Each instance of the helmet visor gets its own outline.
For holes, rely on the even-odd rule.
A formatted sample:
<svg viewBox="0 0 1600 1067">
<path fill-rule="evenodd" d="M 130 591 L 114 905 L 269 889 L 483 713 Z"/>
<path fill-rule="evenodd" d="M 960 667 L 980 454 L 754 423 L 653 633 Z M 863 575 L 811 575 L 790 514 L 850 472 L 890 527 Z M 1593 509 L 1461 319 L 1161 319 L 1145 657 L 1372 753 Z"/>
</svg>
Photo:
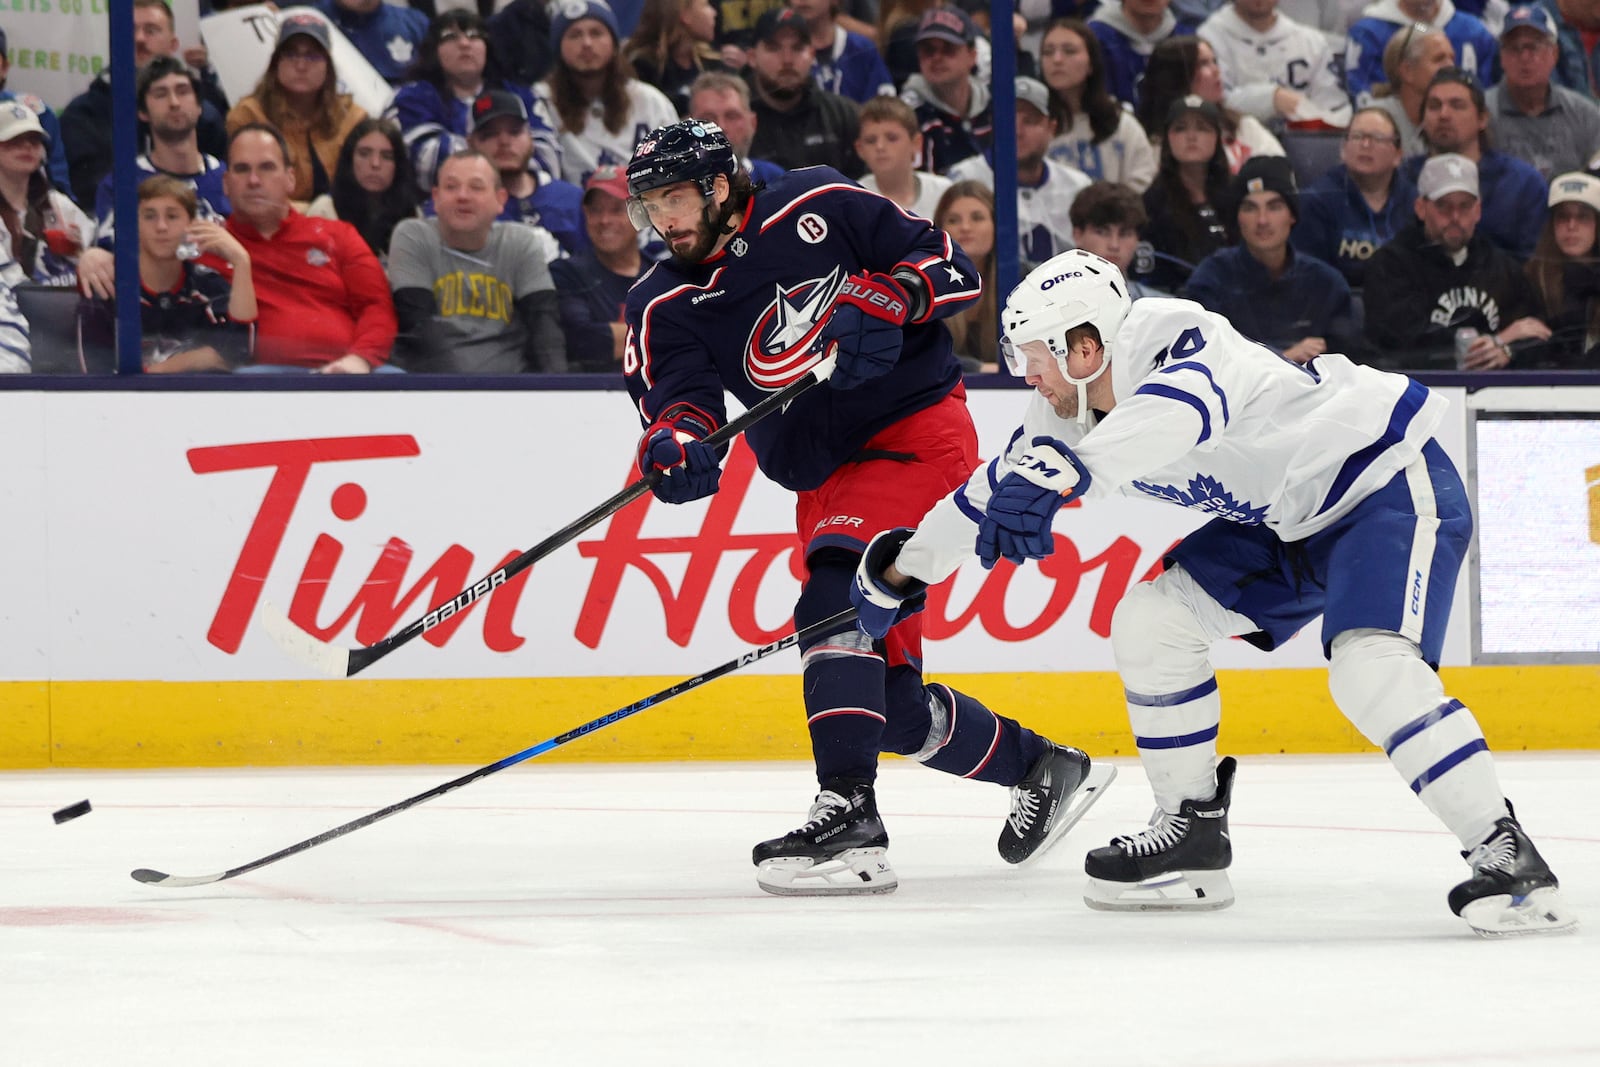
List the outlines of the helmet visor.
<svg viewBox="0 0 1600 1067">
<path fill-rule="evenodd" d="M 644 194 L 631 195 L 626 202 L 628 217 L 636 229 L 642 231 L 651 227 L 662 230 L 662 221 L 673 221 L 696 216 L 703 211 L 709 195 L 694 182 L 681 182 L 661 190 L 646 190 L 657 195 L 647 201 Z"/>
</svg>

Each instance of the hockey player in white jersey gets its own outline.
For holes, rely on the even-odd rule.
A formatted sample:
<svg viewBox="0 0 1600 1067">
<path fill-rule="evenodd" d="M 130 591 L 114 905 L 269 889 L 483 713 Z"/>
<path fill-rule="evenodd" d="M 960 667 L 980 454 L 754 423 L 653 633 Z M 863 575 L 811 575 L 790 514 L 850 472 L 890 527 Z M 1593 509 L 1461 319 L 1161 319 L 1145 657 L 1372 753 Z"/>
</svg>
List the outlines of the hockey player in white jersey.
<svg viewBox="0 0 1600 1067">
<path fill-rule="evenodd" d="M 1189 301 L 1151 297 L 1131 305 L 1116 267 L 1079 248 L 1035 268 L 1011 294 L 1002 313 L 1006 357 L 1036 391 L 1008 450 L 935 506 L 916 529 L 883 532 L 869 545 L 857 573 L 855 596 L 863 629 L 874 634 L 920 608 L 923 593 L 976 551 L 985 566 L 1043 558 L 1053 551 L 1052 519 L 1065 502 L 1120 492 L 1171 501 L 1216 516 L 1170 551 L 1162 576 L 1130 589 L 1115 612 L 1111 639 L 1137 745 L 1159 807 L 1149 826 L 1088 854 L 1086 901 L 1095 908 L 1138 910 L 1224 907 L 1233 901 L 1227 817 L 1236 761 L 1215 758 L 1221 707 L 1208 650 L 1220 638 L 1237 637 L 1270 651 L 1321 615 L 1331 692 L 1340 710 L 1385 753 L 1421 801 L 1460 839 L 1471 875 L 1448 895 L 1450 908 L 1483 935 L 1561 930 L 1576 924 L 1552 874 L 1503 798 L 1483 733 L 1469 710 L 1446 695 L 1436 671 L 1456 578 L 1473 526 L 1461 479 L 1433 435 L 1445 403 L 1417 382 L 1329 355 L 1299 366 L 1242 337 L 1226 320 Z"/>
<path fill-rule="evenodd" d="M 1213 48 L 1224 82 L 1226 104 L 1265 123 L 1276 121 L 1319 121 L 1341 129 L 1348 126 L 1353 111 L 1332 52 L 1323 34 L 1277 11 L 1279 0 L 1233 0 L 1206 19 L 1196 33 Z"/>
</svg>

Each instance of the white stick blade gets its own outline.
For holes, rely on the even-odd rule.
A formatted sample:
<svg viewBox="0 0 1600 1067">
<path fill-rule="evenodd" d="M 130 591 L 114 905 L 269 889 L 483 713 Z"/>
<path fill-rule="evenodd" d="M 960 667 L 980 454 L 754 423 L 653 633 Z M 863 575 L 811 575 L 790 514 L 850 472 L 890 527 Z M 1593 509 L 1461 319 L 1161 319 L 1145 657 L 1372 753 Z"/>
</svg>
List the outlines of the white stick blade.
<svg viewBox="0 0 1600 1067">
<path fill-rule="evenodd" d="M 222 880 L 225 874 L 216 874 L 203 876 L 185 877 L 171 875 L 149 869 L 139 869 L 130 873 L 134 879 L 142 883 L 167 887 L 187 887 L 208 884 Z"/>
<path fill-rule="evenodd" d="M 330 677 L 345 678 L 349 673 L 350 651 L 316 638 L 291 622 L 285 614 L 269 601 L 263 601 L 257 609 L 263 628 L 280 648 L 292 658 Z"/>
</svg>

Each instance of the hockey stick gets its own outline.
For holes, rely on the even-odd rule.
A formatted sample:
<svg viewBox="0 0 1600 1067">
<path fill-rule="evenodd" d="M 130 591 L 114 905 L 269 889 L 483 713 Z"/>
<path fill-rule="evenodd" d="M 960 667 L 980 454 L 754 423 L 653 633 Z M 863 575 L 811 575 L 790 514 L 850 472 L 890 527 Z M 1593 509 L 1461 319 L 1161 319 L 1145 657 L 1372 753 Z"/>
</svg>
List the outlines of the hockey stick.
<svg viewBox="0 0 1600 1067">
<path fill-rule="evenodd" d="M 132 871 L 131 876 L 141 883 L 171 887 L 197 886 L 234 878 L 325 843 L 355 831 L 604 728 L 633 715 L 784 650 L 807 639 L 826 636 L 856 620 L 856 608 L 851 608 L 769 644 L 753 649 L 706 672 L 669 687 L 549 739 L 428 790 L 263 857 L 219 873 L 200 876 L 176 876 L 145 868 Z"/>
<path fill-rule="evenodd" d="M 513 577 L 650 491 L 663 475 L 652 471 L 471 586 L 390 636 L 368 646 L 349 649 L 316 638 L 291 622 L 277 606 L 265 601 L 258 608 L 263 627 L 284 652 L 323 673 L 336 678 L 350 677 L 467 607 Z M 705 444 L 716 447 L 730 441 L 775 411 L 780 411 L 817 384 L 829 378 L 835 367 L 836 355 L 832 352 L 801 378 L 774 393 L 706 437 Z"/>
</svg>

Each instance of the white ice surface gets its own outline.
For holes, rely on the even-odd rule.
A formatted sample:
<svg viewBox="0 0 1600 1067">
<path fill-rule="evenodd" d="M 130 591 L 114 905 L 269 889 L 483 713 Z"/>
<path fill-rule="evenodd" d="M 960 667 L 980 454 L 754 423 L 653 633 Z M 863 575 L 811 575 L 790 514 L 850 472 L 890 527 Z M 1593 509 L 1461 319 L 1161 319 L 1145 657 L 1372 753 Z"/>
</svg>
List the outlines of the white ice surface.
<svg viewBox="0 0 1600 1067">
<path fill-rule="evenodd" d="M 1600 755 L 1501 755 L 1502 783 L 1587 924 L 1575 934 L 1483 942 L 1447 911 L 1444 894 L 1465 872 L 1455 845 L 1379 757 L 1242 759 L 1233 807 L 1235 906 L 1212 914 L 1101 914 L 1081 904 L 1083 851 L 1144 823 L 1151 801 L 1137 762 L 1125 762 L 1106 798 L 1053 854 L 1025 873 L 1007 869 L 993 852 L 1007 794 L 896 762 L 885 765 L 879 790 L 901 888 L 889 896 L 851 900 L 779 899 L 758 892 L 748 857 L 753 842 L 797 826 L 810 799 L 809 768 L 799 765 L 521 766 L 231 882 L 185 890 L 140 886 L 127 875 L 136 866 L 199 875 L 242 864 L 450 779 L 455 769 L 0 773 L 0 1065 L 117 1064 L 809 1064 L 1154 1064 L 1190 1067 L 1527 1064 L 1600 1065 L 1600 832 Z M 96 810 L 58 827 L 49 813 L 86 797 Z"/>
</svg>

